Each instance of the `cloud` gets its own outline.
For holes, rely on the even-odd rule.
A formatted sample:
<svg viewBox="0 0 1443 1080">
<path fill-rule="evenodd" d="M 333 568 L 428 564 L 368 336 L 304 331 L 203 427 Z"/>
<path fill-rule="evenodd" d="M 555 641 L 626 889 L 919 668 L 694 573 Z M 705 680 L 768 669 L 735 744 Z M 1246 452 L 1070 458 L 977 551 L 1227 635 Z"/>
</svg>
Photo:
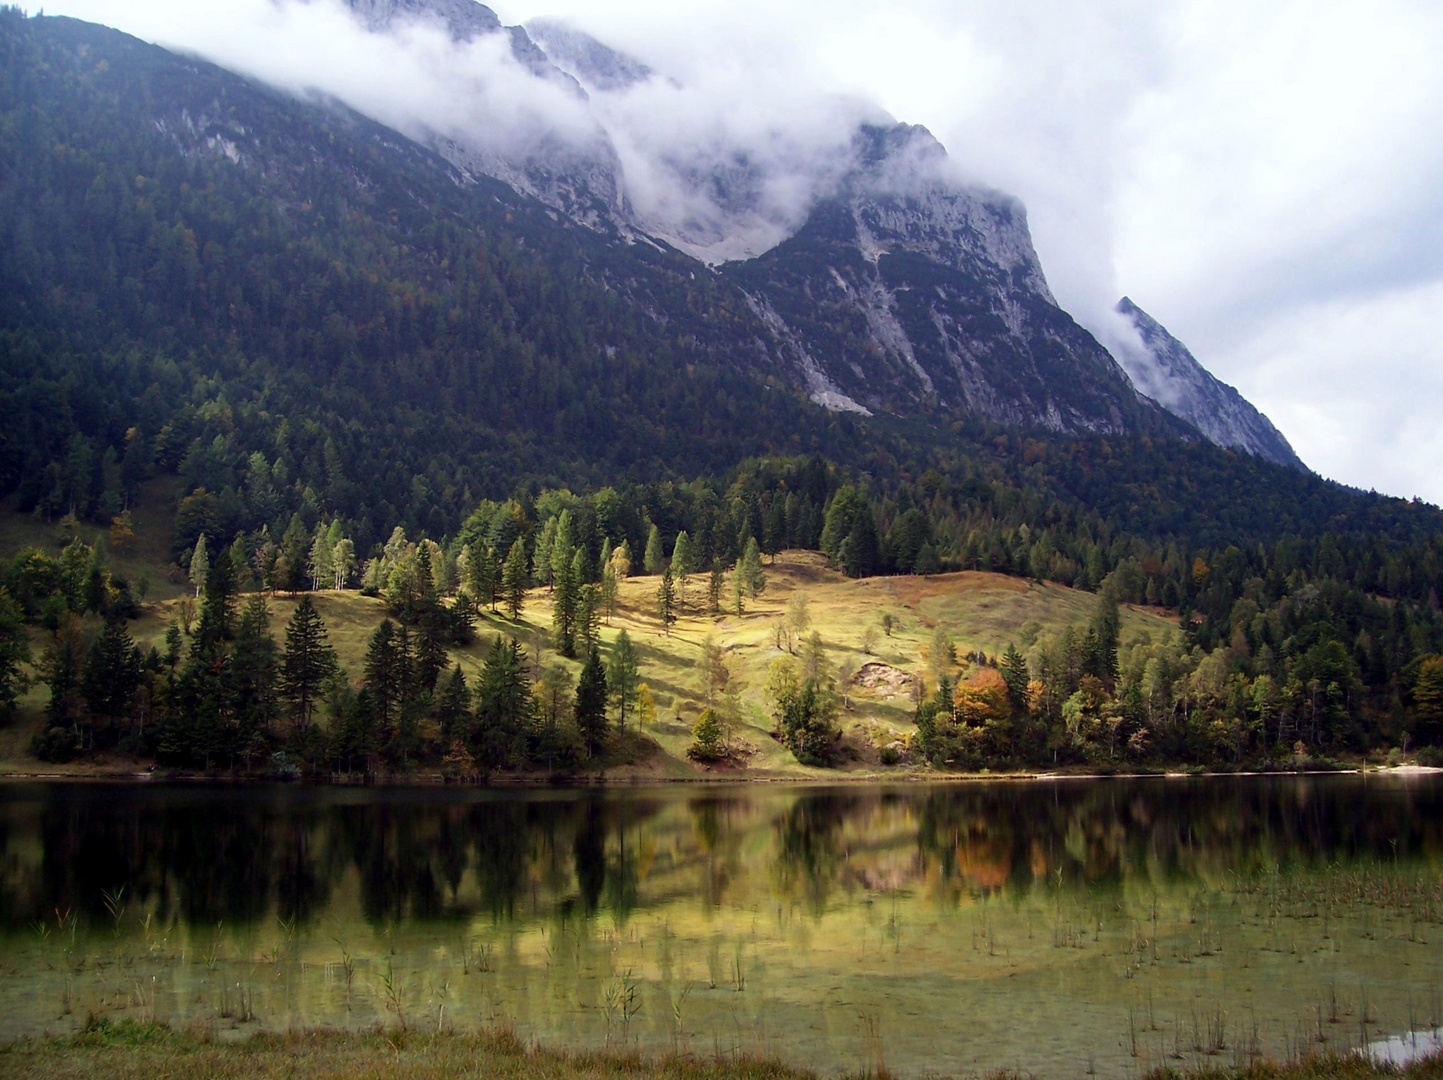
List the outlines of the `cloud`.
<svg viewBox="0 0 1443 1080">
<path fill-rule="evenodd" d="M 1435 392 L 1440 359 L 1425 343 L 1439 339 L 1422 303 L 1443 280 L 1443 144 L 1433 135 L 1443 104 L 1443 8 L 1423 0 L 1287 0 L 1262 6 L 1247 0 L 1105 0 L 1085 5 L 1056 0 L 897 0 L 886 6 L 860 0 L 508 0 L 493 5 L 506 23 L 558 15 L 669 76 L 625 94 L 599 96 L 588 111 L 558 89 L 541 94 L 493 40 L 458 51 L 429 30 L 408 30 L 401 51 L 360 33 L 330 0 L 303 5 L 254 0 L 195 5 L 166 0 L 50 0 L 49 9 L 102 21 L 288 86 L 318 85 L 403 131 L 416 122 L 481 140 L 520 139 L 537 116 L 583 143 L 599 122 L 610 131 L 635 204 L 645 218 L 704 240 L 739 225 L 727 215 L 746 210 L 744 251 L 767 245 L 794 225 L 814 192 L 808 170 L 837 153 L 851 124 L 874 108 L 933 130 L 966 175 L 1022 198 L 1054 294 L 1086 326 L 1105 334 L 1115 299 L 1126 292 L 1184 341 L 1204 364 L 1266 410 L 1308 463 L 1349 483 L 1443 502 L 1443 396 Z M 735 187 L 698 198 L 682 181 L 721 164 Z"/>
<path fill-rule="evenodd" d="M 1438 463 L 1443 462 L 1443 425 L 1439 424 L 1438 405 L 1443 399 L 1443 282 L 1435 281 L 1368 296 L 1303 304 L 1283 309 L 1266 319 L 1224 357 L 1229 367 L 1248 372 L 1253 398 L 1288 435 L 1299 455 L 1321 473 L 1355 486 L 1438 503 L 1443 492 Z"/>
</svg>

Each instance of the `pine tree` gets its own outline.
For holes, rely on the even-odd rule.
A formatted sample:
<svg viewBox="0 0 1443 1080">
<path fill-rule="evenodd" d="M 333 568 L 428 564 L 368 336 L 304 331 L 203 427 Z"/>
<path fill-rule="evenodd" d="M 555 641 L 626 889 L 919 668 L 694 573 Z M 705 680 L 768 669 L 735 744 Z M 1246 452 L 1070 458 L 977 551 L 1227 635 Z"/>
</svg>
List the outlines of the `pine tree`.
<svg viewBox="0 0 1443 1080">
<path fill-rule="evenodd" d="M 129 713 L 140 681 L 140 655 L 122 619 L 112 619 L 107 621 L 102 633 L 93 642 L 88 653 L 82 683 L 82 695 L 93 718 L 114 724 Z"/>
<path fill-rule="evenodd" d="M 519 536 L 511 547 L 502 569 L 502 593 L 509 617 L 513 620 L 518 620 L 523 609 L 526 591 L 530 578 L 524 539 Z"/>
<path fill-rule="evenodd" d="M 600 590 L 600 603 L 606 622 L 609 626 L 614 613 L 619 596 L 619 583 L 615 568 L 609 561 L 605 565 L 603 572 Z"/>
<path fill-rule="evenodd" d="M 610 662 L 607 669 L 607 680 L 613 702 L 617 708 L 618 726 L 623 738 L 627 719 L 640 684 L 638 656 L 627 631 L 623 629 L 618 634 L 613 646 Z"/>
<path fill-rule="evenodd" d="M 296 728 L 302 732 L 308 729 L 325 683 L 338 669 L 335 654 L 328 642 L 326 628 L 308 595 L 303 595 L 287 627 L 285 648 L 279 684 L 281 695 L 293 705 Z"/>
<path fill-rule="evenodd" d="M 549 569 L 553 584 L 561 574 L 574 567 L 576 550 L 572 517 L 569 510 L 563 510 L 556 519 L 555 538 L 549 554 Z M 573 584 L 578 588 L 584 581 L 584 577 L 573 577 Z"/>
<path fill-rule="evenodd" d="M 591 649 L 578 679 L 574 710 L 575 720 L 590 753 L 593 757 L 598 754 L 605 744 L 608 732 L 606 709 L 608 690 L 606 676 L 598 650 Z"/>
<path fill-rule="evenodd" d="M 739 558 L 734 568 L 732 575 L 732 597 L 736 616 L 741 617 L 744 613 L 744 603 L 746 592 L 746 575 L 743 563 Z"/>
<path fill-rule="evenodd" d="M 417 613 L 415 632 L 414 660 L 412 667 L 415 695 L 429 694 L 434 688 L 437 679 L 446 666 L 448 660 L 447 647 L 451 630 L 450 612 L 433 595 L 427 598 Z"/>
<path fill-rule="evenodd" d="M 276 690 L 279 665 L 279 650 L 270 633 L 270 612 L 263 596 L 255 594 L 248 601 L 239 618 L 229 669 L 233 707 L 241 727 L 269 731 L 277 714 Z"/>
<path fill-rule="evenodd" d="M 660 573 L 664 567 L 665 563 L 659 527 L 652 523 L 649 533 L 643 559 L 643 568 L 647 574 L 652 575 Z"/>
<path fill-rule="evenodd" d="M 587 651 L 600 645 L 601 609 L 601 587 L 595 584 L 586 584 L 581 587 L 577 605 L 576 628 L 576 638 L 580 649 Z"/>
<path fill-rule="evenodd" d="M 565 560 L 558 565 L 553 561 L 553 646 L 564 656 L 570 658 L 575 656 L 575 634 L 579 588 L 572 563 Z"/>
<path fill-rule="evenodd" d="M 535 541 L 535 555 L 537 575 L 543 579 L 548 588 L 554 588 L 554 573 L 553 554 L 559 521 L 554 517 L 546 521 Z"/>
<path fill-rule="evenodd" d="M 444 681 L 437 705 L 436 716 L 444 744 L 449 744 L 452 740 L 463 737 L 469 724 L 469 693 L 462 667 L 458 663 Z"/>
<path fill-rule="evenodd" d="M 531 734 L 535 716 L 535 705 L 526 668 L 526 656 L 516 640 L 505 640 L 498 636 L 489 652 L 478 683 L 475 726 L 472 742 L 478 759 L 493 768 L 518 767 L 525 763 L 527 737 Z"/>
<path fill-rule="evenodd" d="M 1029 674 L 1027 662 L 1013 644 L 1009 644 L 1002 661 L 1001 671 L 1007 687 L 1008 697 L 1015 715 L 1023 715 L 1027 711 Z"/>
<path fill-rule="evenodd" d="M 222 547 L 205 577 L 204 594 L 199 625 L 195 633 L 196 647 L 201 653 L 208 653 L 218 648 L 220 643 L 233 635 L 235 590 L 234 571 L 229 551 Z"/>
<path fill-rule="evenodd" d="M 668 566 L 663 573 L 657 592 L 657 608 L 658 616 L 664 627 L 665 632 L 669 636 L 671 626 L 677 621 L 676 606 L 676 592 L 671 570 Z"/>
<path fill-rule="evenodd" d="M 722 597 L 725 585 L 725 575 L 720 562 L 714 560 L 711 568 L 708 589 L 708 612 L 713 615 L 721 614 Z"/>
<path fill-rule="evenodd" d="M 372 706 L 380 731 L 388 734 L 399 715 L 411 683 L 409 643 L 390 619 L 384 619 L 369 639 L 364 665 L 365 684 L 371 695 Z"/>
</svg>

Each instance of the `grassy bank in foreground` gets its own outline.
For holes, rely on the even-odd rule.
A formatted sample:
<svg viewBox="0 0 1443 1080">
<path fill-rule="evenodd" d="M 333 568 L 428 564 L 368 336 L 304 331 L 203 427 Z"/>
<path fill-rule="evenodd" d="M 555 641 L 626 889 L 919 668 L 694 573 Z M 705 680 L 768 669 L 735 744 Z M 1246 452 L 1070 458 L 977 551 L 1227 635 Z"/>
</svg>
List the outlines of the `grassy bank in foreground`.
<svg viewBox="0 0 1443 1080">
<path fill-rule="evenodd" d="M 237 1042 L 221 1042 L 206 1033 L 176 1032 L 163 1025 L 99 1021 L 71 1038 L 25 1039 L 0 1047 L 0 1077 L 24 1077 L 34 1080 L 93 1077 L 204 1080 L 245 1077 L 260 1080 L 304 1076 L 311 1080 L 351 1080 L 404 1076 L 411 1080 L 464 1080 L 471 1077 L 504 1080 L 817 1080 L 815 1072 L 755 1058 L 648 1057 L 632 1053 L 560 1053 L 529 1046 L 508 1032 L 426 1035 L 410 1033 L 315 1031 L 276 1035 L 258 1034 Z M 1147 1080 L 1358 1080 L 1377 1077 L 1435 1080 L 1443 1075 L 1443 1055 L 1402 1068 L 1379 1067 L 1358 1056 L 1319 1056 L 1289 1063 L 1259 1062 L 1243 1069 L 1161 1070 L 1148 1074 Z M 887 1077 L 884 1065 L 856 1073 L 857 1077 Z M 992 1080 L 1021 1080 L 1015 1072 L 998 1071 Z"/>
</svg>

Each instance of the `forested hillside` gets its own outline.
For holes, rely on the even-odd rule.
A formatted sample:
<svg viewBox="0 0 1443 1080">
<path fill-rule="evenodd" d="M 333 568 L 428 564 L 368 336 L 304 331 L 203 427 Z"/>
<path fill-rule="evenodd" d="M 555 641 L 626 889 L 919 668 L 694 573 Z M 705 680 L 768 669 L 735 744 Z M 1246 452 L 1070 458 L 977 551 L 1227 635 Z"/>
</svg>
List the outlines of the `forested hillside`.
<svg viewBox="0 0 1443 1080">
<path fill-rule="evenodd" d="M 1443 719 L 1442 516 L 1436 508 L 1358 492 L 1196 440 L 1171 423 L 1138 420 L 1138 433 L 1080 437 L 994 426 L 936 406 L 907 418 L 828 413 L 771 365 L 755 313 L 725 276 L 662 246 L 581 229 L 493 180 L 464 174 L 400 136 L 325 102 L 302 102 L 98 27 L 0 10 L 0 489 L 19 513 L 102 525 L 123 543 L 131 499 L 151 477 L 174 476 L 181 490 L 169 543 L 177 580 L 194 579 L 200 613 L 177 627 L 174 655 L 141 656 L 119 632 L 140 597 L 96 548 L 22 552 L 6 571 L 5 619 L 18 657 L 25 621 L 49 631 L 44 666 L 70 746 L 93 742 L 96 716 L 117 733 L 137 717 L 136 699 L 94 701 L 81 691 L 91 650 L 175 706 L 181 684 L 232 740 L 250 737 L 243 692 L 213 679 L 261 623 L 236 615 L 238 591 L 368 587 L 431 651 L 406 700 L 424 715 L 441 708 L 445 651 L 467 638 L 466 607 L 494 603 L 508 572 L 512 591 L 567 578 L 596 614 L 616 552 L 661 581 L 685 533 L 683 564 L 725 594 L 748 559 L 792 548 L 818 549 L 851 578 L 981 568 L 1100 592 L 1108 603 L 1157 604 L 1182 616 L 1180 639 L 1130 668 L 1118 657 L 1106 607 L 1069 641 L 1034 642 L 996 711 L 1036 726 L 1030 742 L 965 742 L 955 687 L 933 700 L 950 718 L 913 760 L 1087 760 L 1087 725 L 1117 733 L 1182 717 L 1174 736 L 1138 740 L 1135 760 L 1218 760 L 1215 720 L 1234 760 L 1270 758 L 1300 730 L 1320 754 L 1439 739 Z M 603 636 L 576 638 L 564 618 L 558 641 L 582 658 Z M 816 338 L 851 333 L 818 312 Z M 210 751 L 175 750 L 176 761 L 211 760 Z M 566 558 L 554 555 L 565 514 Z"/>
</svg>

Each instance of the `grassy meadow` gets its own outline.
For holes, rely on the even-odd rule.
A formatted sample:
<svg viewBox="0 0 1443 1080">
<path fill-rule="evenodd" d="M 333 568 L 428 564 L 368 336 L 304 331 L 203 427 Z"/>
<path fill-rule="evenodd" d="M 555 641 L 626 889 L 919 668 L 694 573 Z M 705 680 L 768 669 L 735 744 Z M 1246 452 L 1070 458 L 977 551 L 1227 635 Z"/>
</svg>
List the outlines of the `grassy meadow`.
<svg viewBox="0 0 1443 1080">
<path fill-rule="evenodd" d="M 821 635 L 831 672 L 880 663 L 880 685 L 852 685 L 840 717 L 848 754 L 842 771 L 871 775 L 880 771 L 879 750 L 914 731 L 909 678 L 930 681 L 932 642 L 939 624 L 953 637 L 959 656 L 979 650 L 995 658 L 1012 642 L 1025 649 L 1036 636 L 1088 621 L 1096 601 L 1091 593 L 984 572 L 851 580 L 829 568 L 820 553 L 791 550 L 767 562 L 765 591 L 744 601 L 743 613 L 706 614 L 706 574 L 690 577 L 680 618 L 666 633 L 656 614 L 657 576 L 635 576 L 622 583 L 617 611 L 601 632 L 607 644 L 624 628 L 635 643 L 656 713 L 621 772 L 654 779 L 744 774 L 759 777 L 836 776 L 836 770 L 805 769 L 768 734 L 771 726 L 763 689 L 768 665 L 789 648 L 801 653 L 799 640 L 779 647 L 778 627 L 797 593 L 806 596 L 811 631 Z M 195 605 L 157 536 L 163 535 L 164 494 L 155 492 L 136 512 L 136 536 L 123 551 L 110 556 L 119 573 L 150 582 L 142 616 L 129 627 L 137 643 L 161 647 L 167 626 Z M 708 636 L 725 652 L 731 676 L 733 739 L 744 765 L 696 766 L 685 757 L 692 725 L 706 703 L 698 663 Z M 514 622 L 501 613 L 483 612 L 473 644 L 452 653 L 472 684 L 497 633 L 516 637 L 523 644 L 538 676 L 543 663 L 563 662 L 574 676 L 581 664 L 561 658 L 550 648 L 551 598 L 545 587 L 530 590 L 521 618 Z M 361 678 L 367 640 L 387 613 L 384 601 L 353 591 L 311 593 L 341 663 L 354 682 Z M 58 771 L 27 754 L 30 739 L 39 726 L 48 691 L 38 684 L 24 697 L 15 719 L 0 730 L 0 775 Z M 0 522 L 0 557 L 8 557 L 27 545 L 55 551 L 63 540 L 59 527 L 10 512 Z M 1122 641 L 1174 632 L 1175 620 L 1139 607 L 1123 610 Z M 273 632 L 280 641 L 299 597 L 280 594 L 269 597 Z M 79 773 L 130 771 L 133 763 L 100 760 L 76 763 L 59 771 Z M 32 639 L 37 662 L 44 651 L 45 633 L 37 628 Z M 107 542 L 97 529 L 81 529 L 86 542 Z"/>
</svg>

